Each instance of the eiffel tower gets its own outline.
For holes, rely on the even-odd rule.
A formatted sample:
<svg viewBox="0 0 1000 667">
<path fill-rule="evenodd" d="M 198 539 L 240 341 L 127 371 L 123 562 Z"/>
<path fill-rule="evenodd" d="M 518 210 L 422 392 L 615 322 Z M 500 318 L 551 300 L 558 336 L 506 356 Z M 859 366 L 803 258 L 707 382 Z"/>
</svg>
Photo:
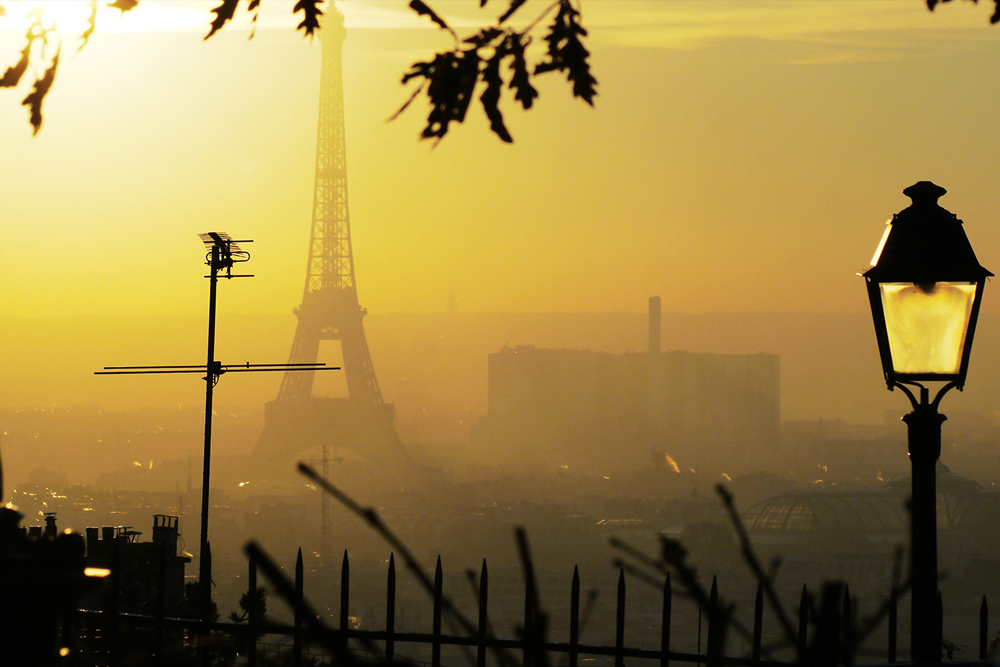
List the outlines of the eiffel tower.
<svg viewBox="0 0 1000 667">
<path fill-rule="evenodd" d="M 346 32 L 342 13 L 331 3 L 319 31 L 322 55 L 314 205 L 303 303 L 295 311 L 298 323 L 288 363 L 316 362 L 321 340 L 340 341 L 349 398 L 318 398 L 312 396 L 314 372 L 285 372 L 276 400 L 265 404 L 265 426 L 253 453 L 258 460 L 289 459 L 317 445 L 349 450 L 365 460 L 389 465 L 407 459 L 395 429 L 393 405 L 384 403 L 371 360 L 362 321 L 367 311 L 360 307 L 357 294 L 349 223 L 341 51 Z"/>
</svg>

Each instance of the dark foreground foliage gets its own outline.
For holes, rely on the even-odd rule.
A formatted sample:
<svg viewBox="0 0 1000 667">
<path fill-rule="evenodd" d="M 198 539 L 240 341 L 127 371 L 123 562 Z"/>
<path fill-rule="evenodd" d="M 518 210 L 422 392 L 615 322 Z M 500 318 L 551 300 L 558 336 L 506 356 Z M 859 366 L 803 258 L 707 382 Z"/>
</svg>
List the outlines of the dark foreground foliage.
<svg viewBox="0 0 1000 667">
<path fill-rule="evenodd" d="M 421 137 L 438 141 L 446 135 L 452 123 L 464 122 L 471 100 L 477 96 L 493 132 L 505 142 L 513 141 L 499 107 L 504 88 L 511 90 L 516 103 L 529 110 L 539 94 L 532 84 L 533 77 L 549 72 L 564 73 L 574 95 L 592 105 L 596 92 L 596 79 L 590 74 L 589 53 L 582 42 L 588 33 L 582 23 L 580 0 L 506 0 L 495 18 L 469 36 L 461 38 L 442 16 L 422 0 L 411 0 L 409 7 L 452 35 L 455 46 L 422 62 L 414 63 L 401 81 L 417 85 L 396 116 L 422 95 L 430 102 L 430 112 Z M 33 72 L 33 87 L 21 103 L 29 109 L 29 121 L 36 135 L 42 126 L 42 104 L 54 82 L 64 42 L 78 41 L 76 52 L 84 47 L 96 28 L 99 0 L 86 0 L 89 17 L 81 34 L 65 36 L 46 13 L 44 6 L 35 7 L 26 16 L 29 22 L 25 35 L 25 44 L 17 59 L 0 78 L 0 88 L 15 88 Z M 210 39 L 243 11 L 249 15 L 252 39 L 262 4 L 261 0 L 220 0 L 213 10 L 205 39 Z M 323 26 L 325 0 L 298 0 L 293 7 L 298 30 L 311 39 Z M 526 51 L 534 34 L 544 28 L 545 50 L 537 62 L 531 63 Z M 136 9 L 140 0 L 114 0 L 106 5 L 124 13 Z M 12 13 L 19 5 L 13 0 L 0 3 L 0 15 Z M 327 19 L 342 23 L 342 16 L 334 6 L 326 6 Z M 528 5 L 540 11 L 525 20 L 520 28 L 513 27 L 514 21 L 525 16 Z M 482 9 L 490 0 L 479 0 Z"/>
<path fill-rule="evenodd" d="M 402 77 L 403 84 L 415 84 L 415 89 L 393 118 L 423 96 L 431 107 L 421 138 L 440 141 L 448 132 L 452 123 L 462 123 L 476 95 L 493 132 L 505 142 L 512 142 L 500 105 L 505 87 L 513 96 L 515 103 L 528 111 L 539 94 L 532 82 L 535 76 L 550 72 L 564 74 L 574 96 L 593 106 L 597 83 L 590 70 L 589 51 L 583 44 L 587 33 L 582 20 L 582 0 L 492 0 L 477 0 L 481 9 L 500 8 L 494 18 L 467 36 L 460 36 L 439 13 L 423 0 L 410 0 L 409 7 L 419 15 L 424 16 L 453 37 L 454 46 L 412 66 Z M 30 71 L 34 79 L 21 104 L 27 107 L 34 135 L 40 130 L 43 120 L 42 105 L 55 80 L 65 37 L 45 14 L 44 6 L 29 11 L 24 47 L 0 77 L 0 88 L 16 88 Z M 205 39 L 209 39 L 235 18 L 241 9 L 250 16 L 252 39 L 262 0 L 217 0 Z M 311 39 L 322 28 L 325 0 L 297 0 L 292 10 L 298 22 L 295 28 Z M 84 47 L 96 28 L 98 0 L 86 0 L 89 17 L 81 34 L 70 36 L 77 41 L 76 52 Z M 545 46 L 541 58 L 533 63 L 527 53 L 528 46 L 542 28 Z M 140 0 L 112 0 L 105 4 L 124 13 L 137 8 Z M 14 12 L 19 5 L 15 0 L 0 1 L 0 17 Z M 989 22 L 1000 23 L 1000 0 L 992 0 L 996 8 Z M 929 10 L 953 0 L 924 0 Z M 339 15 L 339 10 L 327 7 L 328 14 Z M 528 6 L 537 11 L 529 15 Z"/>
</svg>

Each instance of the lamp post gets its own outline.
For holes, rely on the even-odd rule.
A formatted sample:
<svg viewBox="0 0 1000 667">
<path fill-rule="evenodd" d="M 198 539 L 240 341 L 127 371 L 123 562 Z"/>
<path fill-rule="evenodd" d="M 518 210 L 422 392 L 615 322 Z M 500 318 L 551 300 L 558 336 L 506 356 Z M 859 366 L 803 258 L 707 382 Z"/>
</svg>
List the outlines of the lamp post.
<svg viewBox="0 0 1000 667">
<path fill-rule="evenodd" d="M 915 662 L 935 662 L 940 658 L 941 626 L 937 611 L 936 463 L 941 450 L 941 424 L 947 418 L 937 411 L 941 399 L 951 388 L 963 389 L 986 277 L 994 275 L 979 264 L 959 219 L 936 202 L 946 189 L 924 180 L 904 190 L 913 203 L 890 220 L 872 261 L 872 267 L 862 274 L 866 282 L 885 379 L 889 390 L 900 388 L 910 401 L 914 411 L 902 418 L 908 428 L 908 446 L 912 469 L 911 530 L 911 659 Z M 944 382 L 932 402 L 922 381 Z"/>
</svg>

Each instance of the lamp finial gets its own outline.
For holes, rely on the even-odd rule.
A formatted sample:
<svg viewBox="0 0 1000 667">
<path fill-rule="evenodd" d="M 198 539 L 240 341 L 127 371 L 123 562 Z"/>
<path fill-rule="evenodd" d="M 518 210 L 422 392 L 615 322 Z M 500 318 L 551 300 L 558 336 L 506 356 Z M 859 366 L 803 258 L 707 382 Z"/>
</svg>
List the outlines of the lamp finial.
<svg viewBox="0 0 1000 667">
<path fill-rule="evenodd" d="M 912 199 L 914 204 L 937 204 L 937 200 L 947 192 L 945 188 L 937 185 L 930 181 L 920 181 L 905 189 L 903 193 Z"/>
</svg>

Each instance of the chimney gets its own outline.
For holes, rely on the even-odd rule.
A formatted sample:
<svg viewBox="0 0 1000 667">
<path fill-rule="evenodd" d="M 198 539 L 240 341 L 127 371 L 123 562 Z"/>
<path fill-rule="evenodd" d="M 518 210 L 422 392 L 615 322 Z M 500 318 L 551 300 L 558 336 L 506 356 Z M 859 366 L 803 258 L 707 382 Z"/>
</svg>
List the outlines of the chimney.
<svg viewBox="0 0 1000 667">
<path fill-rule="evenodd" d="M 649 298 L 649 353 L 658 355 L 661 351 L 661 300 L 659 296 L 654 296 Z"/>
<path fill-rule="evenodd" d="M 55 539 L 57 533 L 56 520 L 56 516 L 55 512 L 45 513 L 45 527 L 44 534 L 47 539 Z"/>
<path fill-rule="evenodd" d="M 178 536 L 178 517 L 170 515 L 159 515 L 154 515 L 154 522 L 152 538 L 153 542 L 157 544 L 165 545 L 166 552 L 171 556 L 176 555 Z"/>
</svg>

